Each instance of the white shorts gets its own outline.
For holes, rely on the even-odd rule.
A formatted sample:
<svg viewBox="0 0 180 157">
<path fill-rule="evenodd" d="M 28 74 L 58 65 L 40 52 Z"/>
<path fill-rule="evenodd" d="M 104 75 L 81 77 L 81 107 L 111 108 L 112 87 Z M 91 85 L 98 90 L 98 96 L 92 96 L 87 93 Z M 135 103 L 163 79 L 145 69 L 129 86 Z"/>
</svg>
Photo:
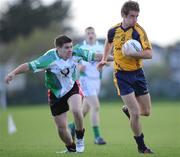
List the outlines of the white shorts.
<svg viewBox="0 0 180 157">
<path fill-rule="evenodd" d="M 97 96 L 99 94 L 100 90 L 100 79 L 95 79 L 84 77 L 80 77 L 79 82 L 80 82 L 80 86 L 82 90 L 83 95 L 86 96 Z"/>
</svg>

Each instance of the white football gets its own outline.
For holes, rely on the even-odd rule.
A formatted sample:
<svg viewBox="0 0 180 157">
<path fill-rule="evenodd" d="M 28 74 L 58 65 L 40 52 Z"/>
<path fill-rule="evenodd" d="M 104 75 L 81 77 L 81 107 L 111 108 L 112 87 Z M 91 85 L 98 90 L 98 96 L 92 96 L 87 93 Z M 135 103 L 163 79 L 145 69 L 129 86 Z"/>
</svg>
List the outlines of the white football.
<svg viewBox="0 0 180 157">
<path fill-rule="evenodd" d="M 127 41 L 123 44 L 122 48 L 122 52 L 125 56 L 127 50 L 128 51 L 129 51 L 133 53 L 138 53 L 142 51 L 142 47 L 140 43 L 136 40 L 132 39 L 131 39 Z"/>
</svg>

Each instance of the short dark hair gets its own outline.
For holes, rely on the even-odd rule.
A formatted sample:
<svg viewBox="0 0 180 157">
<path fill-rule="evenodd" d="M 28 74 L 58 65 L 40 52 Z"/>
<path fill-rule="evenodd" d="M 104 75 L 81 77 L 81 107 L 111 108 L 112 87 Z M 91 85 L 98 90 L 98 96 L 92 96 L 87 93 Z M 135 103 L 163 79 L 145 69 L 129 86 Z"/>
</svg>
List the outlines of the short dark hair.
<svg viewBox="0 0 180 157">
<path fill-rule="evenodd" d="M 72 39 L 64 35 L 60 35 L 56 37 L 54 41 L 55 48 L 56 47 L 62 47 L 63 45 L 63 44 L 72 42 Z"/>
<path fill-rule="evenodd" d="M 88 27 L 84 30 L 86 31 L 92 29 L 94 30 L 95 29 L 91 26 Z"/>
<path fill-rule="evenodd" d="M 135 11 L 139 12 L 140 10 L 138 2 L 137 2 L 130 0 L 126 2 L 125 2 L 122 7 L 121 10 L 121 16 L 126 15 L 130 14 L 129 13 L 129 11 Z"/>
</svg>

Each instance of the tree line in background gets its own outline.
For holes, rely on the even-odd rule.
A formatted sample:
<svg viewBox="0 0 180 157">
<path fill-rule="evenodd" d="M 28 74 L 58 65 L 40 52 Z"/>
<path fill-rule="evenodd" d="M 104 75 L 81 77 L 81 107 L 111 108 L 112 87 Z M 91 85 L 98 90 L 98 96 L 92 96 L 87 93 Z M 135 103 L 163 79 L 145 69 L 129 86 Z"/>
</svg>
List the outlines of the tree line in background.
<svg viewBox="0 0 180 157">
<path fill-rule="evenodd" d="M 65 23 L 64 21 L 71 16 L 70 15 L 69 9 L 70 11 L 70 1 L 65 3 L 63 0 L 59 0 L 48 6 L 44 6 L 40 0 L 19 0 L 12 4 L 9 4 L 8 7 L 7 11 L 3 13 L 1 13 L 0 20 L 0 35 L 1 33 L 0 40 L 1 42 L 6 43 L 14 40 L 16 37 L 21 35 L 25 37 L 29 35 L 34 30 L 38 28 L 43 29 L 47 28 L 51 23 L 55 22 L 59 23 L 59 27 L 64 31 L 69 28 Z"/>
<path fill-rule="evenodd" d="M 73 29 L 69 26 L 68 22 L 72 19 L 71 9 L 71 5 L 70 1 L 58 0 L 52 4 L 48 6 L 44 6 L 40 0 L 16 0 L 13 4 L 9 4 L 6 11 L 0 14 L 0 63 L 15 62 L 18 64 L 25 60 L 30 58 L 38 55 L 53 46 L 53 39 L 59 34 L 67 33 L 72 31 Z"/>
</svg>

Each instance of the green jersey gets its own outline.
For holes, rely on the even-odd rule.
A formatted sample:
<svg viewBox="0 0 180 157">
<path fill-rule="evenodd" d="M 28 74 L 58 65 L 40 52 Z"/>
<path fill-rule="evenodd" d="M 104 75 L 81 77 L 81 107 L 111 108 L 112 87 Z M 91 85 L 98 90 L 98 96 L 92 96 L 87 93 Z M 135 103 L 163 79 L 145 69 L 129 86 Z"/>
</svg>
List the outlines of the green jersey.
<svg viewBox="0 0 180 157">
<path fill-rule="evenodd" d="M 77 64 L 78 64 L 83 60 L 88 61 L 92 61 L 94 60 L 95 52 L 80 48 L 79 46 L 75 46 L 73 49 L 73 53 L 71 58 L 65 60 L 59 56 L 57 51 L 56 49 L 52 49 L 48 51 L 43 55 L 36 59 L 30 62 L 29 61 L 29 66 L 32 71 L 35 72 L 41 71 L 45 71 L 45 83 L 46 87 L 52 91 L 58 99 L 59 98 L 63 96 L 71 90 L 74 84 L 77 79 Z"/>
</svg>

